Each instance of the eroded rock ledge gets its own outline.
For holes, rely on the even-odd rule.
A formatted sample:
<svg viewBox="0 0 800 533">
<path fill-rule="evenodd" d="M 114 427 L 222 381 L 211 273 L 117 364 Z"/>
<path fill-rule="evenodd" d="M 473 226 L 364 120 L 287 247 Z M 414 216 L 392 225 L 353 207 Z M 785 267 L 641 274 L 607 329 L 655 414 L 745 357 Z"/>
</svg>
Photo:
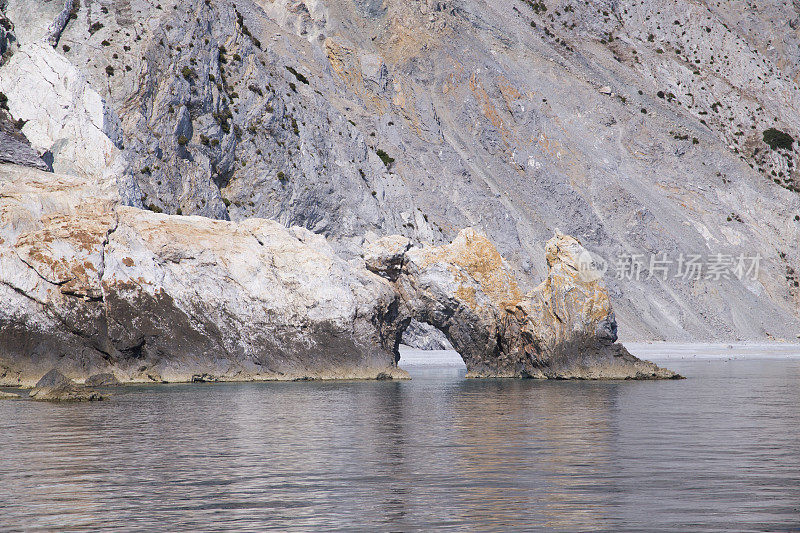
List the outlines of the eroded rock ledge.
<svg viewBox="0 0 800 533">
<path fill-rule="evenodd" d="M 397 367 L 399 338 L 413 318 L 441 328 L 465 360 L 472 376 L 514 376 L 560 378 L 667 378 L 675 375 L 630 355 L 616 341 L 615 324 L 607 292 L 597 279 L 582 279 L 586 274 L 575 265 L 582 250 L 576 240 L 560 235 L 548 244 L 549 277 L 532 295 L 522 295 L 509 268 L 488 240 L 473 230 L 464 230 L 449 246 L 414 248 L 403 237 L 387 237 L 367 247 L 364 261 L 347 262 L 336 255 L 323 237 L 300 228 L 286 228 L 274 221 L 253 219 L 237 223 L 202 218 L 164 215 L 120 205 L 116 185 L 10 165 L 0 165 L 0 358 L 0 385 L 31 386 L 53 368 L 80 384 L 98 373 L 123 382 L 170 381 L 331 379 L 342 378 L 380 379 L 408 377 Z"/>
</svg>

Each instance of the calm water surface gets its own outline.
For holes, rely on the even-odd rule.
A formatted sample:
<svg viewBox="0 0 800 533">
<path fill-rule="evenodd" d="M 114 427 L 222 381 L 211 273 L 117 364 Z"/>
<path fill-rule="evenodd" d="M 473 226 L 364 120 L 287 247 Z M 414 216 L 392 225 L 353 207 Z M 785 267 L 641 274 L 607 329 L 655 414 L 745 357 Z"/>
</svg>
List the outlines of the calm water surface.
<svg viewBox="0 0 800 533">
<path fill-rule="evenodd" d="M 207 384 L 120 388 L 110 401 L 93 404 L 63 405 L 16 401 L 0 401 L 0 531 L 66 530 L 261 531 L 267 529 L 308 531 L 313 530 L 427 531 L 435 528 L 455 530 L 652 531 L 800 531 L 800 359 L 761 361 L 671 361 L 668 366 L 690 377 L 684 381 L 587 383 L 463 379 L 463 370 L 455 368 L 416 368 L 411 382 Z"/>
</svg>

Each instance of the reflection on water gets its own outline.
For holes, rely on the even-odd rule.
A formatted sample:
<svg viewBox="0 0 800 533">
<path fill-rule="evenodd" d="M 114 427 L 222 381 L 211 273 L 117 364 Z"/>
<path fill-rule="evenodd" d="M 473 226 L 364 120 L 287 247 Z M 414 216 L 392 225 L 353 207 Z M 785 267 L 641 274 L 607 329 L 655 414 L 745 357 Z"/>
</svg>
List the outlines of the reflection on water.
<svg viewBox="0 0 800 533">
<path fill-rule="evenodd" d="M 800 360 L 672 362 L 674 369 L 691 377 L 684 381 L 583 383 L 504 380 L 464 380 L 461 368 L 418 368 L 411 382 L 204 384 L 121 388 L 111 401 L 96 404 L 60 405 L 13 401 L 0 402 L 0 531 L 116 528 L 126 530 L 308 530 L 312 529 L 427 530 L 431 529 L 611 531 L 800 530 Z"/>
</svg>

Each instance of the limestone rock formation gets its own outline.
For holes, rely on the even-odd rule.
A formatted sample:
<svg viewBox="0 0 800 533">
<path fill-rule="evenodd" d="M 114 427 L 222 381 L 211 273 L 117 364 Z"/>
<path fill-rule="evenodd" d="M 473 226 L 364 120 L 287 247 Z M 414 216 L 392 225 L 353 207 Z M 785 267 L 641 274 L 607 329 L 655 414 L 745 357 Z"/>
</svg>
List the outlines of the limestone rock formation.
<svg viewBox="0 0 800 533">
<path fill-rule="evenodd" d="M 559 235 L 547 245 L 548 279 L 531 294 L 524 295 L 507 263 L 484 235 L 472 229 L 463 230 L 449 246 L 412 247 L 404 237 L 388 236 L 367 246 L 363 260 L 344 261 L 323 236 L 265 219 L 247 219 L 237 223 L 196 216 L 169 215 L 122 205 L 114 182 L 44 172 L 17 166 L 0 164 L 0 314 L 0 385 L 28 386 L 40 381 L 34 399 L 92 399 L 68 380 L 98 385 L 112 382 L 329 379 L 336 378 L 394 379 L 408 377 L 397 365 L 400 337 L 412 320 L 431 324 L 446 334 L 465 361 L 472 376 L 575 378 L 665 378 L 673 374 L 631 357 L 616 341 L 616 326 L 608 295 L 597 274 L 579 269 L 582 249 L 575 239 Z"/>
<path fill-rule="evenodd" d="M 393 367 L 395 295 L 388 284 L 362 269 L 354 269 L 337 257 L 323 237 L 297 227 L 288 230 L 277 222 L 251 218 L 238 224 L 199 217 L 159 215 L 129 207 L 119 207 L 117 225 L 107 244 L 102 285 L 108 322 L 108 342 L 122 353 L 131 354 L 162 380 L 181 381 L 205 373 L 230 379 L 278 379 L 352 377 L 370 378 L 384 372 L 397 376 L 403 374 Z"/>
<path fill-rule="evenodd" d="M 10 166 L 0 166 L 0 299 L 0 383 L 4 385 L 31 385 L 52 367 L 79 382 L 96 373 L 112 372 L 122 381 L 191 381 L 194 374 L 232 380 L 273 379 L 406 377 L 394 364 L 398 340 L 397 297 L 389 282 L 336 256 L 324 238 L 301 228 L 287 229 L 275 221 L 251 219 L 238 224 L 201 217 L 170 216 L 120 205 L 113 182 L 104 187 L 85 179 Z"/>
<path fill-rule="evenodd" d="M 412 247 L 398 257 L 397 237 L 393 236 L 373 242 L 365 258 L 370 269 L 394 281 L 403 301 L 403 313 L 434 326 L 444 332 L 465 361 L 470 377 L 524 377 L 570 379 L 663 379 L 679 377 L 674 373 L 633 357 L 617 340 L 617 327 L 608 292 L 579 242 L 571 237 L 559 233 L 546 244 L 548 272 L 546 279 L 530 293 L 523 294 L 510 268 L 486 236 L 472 229 L 464 229 L 450 245 L 435 247 Z M 402 265 L 399 273 L 394 275 L 397 265 Z M 387 262 L 381 266 L 380 258 Z"/>
</svg>

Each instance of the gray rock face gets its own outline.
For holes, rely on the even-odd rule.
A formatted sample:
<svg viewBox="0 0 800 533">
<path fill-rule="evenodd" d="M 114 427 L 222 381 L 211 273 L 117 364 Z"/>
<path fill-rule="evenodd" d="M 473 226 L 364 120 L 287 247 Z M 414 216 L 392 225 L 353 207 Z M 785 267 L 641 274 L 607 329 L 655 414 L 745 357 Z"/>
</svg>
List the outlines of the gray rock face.
<svg viewBox="0 0 800 533">
<path fill-rule="evenodd" d="M 479 227 L 497 246 L 527 291 L 547 273 L 542 244 L 559 227 L 611 263 L 604 279 L 615 300 L 617 317 L 628 338 L 681 340 L 794 339 L 800 330 L 800 197 L 797 193 L 800 143 L 772 149 L 762 133 L 773 127 L 800 139 L 798 12 L 796 4 L 769 0 L 747 9 L 732 1 L 595 2 L 500 0 L 433 1 L 261 0 L 81 3 L 68 19 L 55 49 L 46 43 L 53 21 L 62 21 L 66 3 L 8 0 L 5 10 L 20 47 L 0 68 L 0 90 L 6 90 L 14 117 L 30 121 L 22 129 L 37 150 L 52 150 L 54 169 L 114 176 L 125 203 L 163 211 L 239 221 L 251 217 L 267 218 L 325 235 L 337 251 L 355 258 L 366 234 L 401 234 L 414 243 L 446 244 L 465 226 Z M 673 262 L 692 254 L 761 256 L 761 268 L 756 279 L 616 278 L 613 266 L 622 255 L 665 253 Z"/>
<path fill-rule="evenodd" d="M 112 386 L 119 385 L 120 382 L 113 373 L 100 373 L 89 376 L 86 380 L 84 384 L 88 387 L 97 387 Z"/>
<path fill-rule="evenodd" d="M 413 348 L 424 350 L 452 350 L 453 346 L 442 332 L 429 324 L 424 323 L 412 320 L 409 325 L 403 333 L 402 339 L 402 343 Z"/>
<path fill-rule="evenodd" d="M 53 369 L 40 378 L 35 387 L 37 389 L 51 389 L 71 387 L 77 386 L 74 382 L 66 377 L 55 369 Z"/>
<path fill-rule="evenodd" d="M 43 401 L 98 401 L 104 398 L 97 392 L 77 384 L 63 375 L 57 369 L 52 369 L 41 378 L 30 392 L 29 397 L 34 400 Z"/>
<path fill-rule="evenodd" d="M 35 150 L 31 147 L 30 143 L 24 135 L 19 130 L 15 121 L 12 120 L 7 113 L 0 109 L 0 163 L 7 163 L 36 168 L 42 170 L 49 170 L 48 166 Z"/>
</svg>

